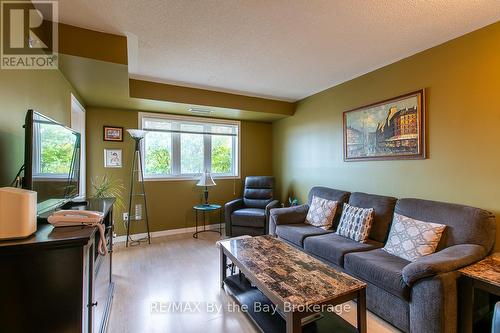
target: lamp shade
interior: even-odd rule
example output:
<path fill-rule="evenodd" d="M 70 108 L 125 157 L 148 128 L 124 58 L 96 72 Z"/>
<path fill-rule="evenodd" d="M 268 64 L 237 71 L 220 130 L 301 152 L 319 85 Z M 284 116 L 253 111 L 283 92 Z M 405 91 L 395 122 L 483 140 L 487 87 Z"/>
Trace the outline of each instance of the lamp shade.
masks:
<path fill-rule="evenodd" d="M 216 184 L 213 179 L 210 172 L 207 171 L 202 174 L 199 181 L 196 185 L 197 186 L 201 186 L 206 187 L 211 186 L 215 186 Z"/>
<path fill-rule="evenodd" d="M 131 136 L 132 138 L 137 139 L 143 139 L 147 132 L 143 130 L 137 129 L 127 129 L 127 131 Z"/>

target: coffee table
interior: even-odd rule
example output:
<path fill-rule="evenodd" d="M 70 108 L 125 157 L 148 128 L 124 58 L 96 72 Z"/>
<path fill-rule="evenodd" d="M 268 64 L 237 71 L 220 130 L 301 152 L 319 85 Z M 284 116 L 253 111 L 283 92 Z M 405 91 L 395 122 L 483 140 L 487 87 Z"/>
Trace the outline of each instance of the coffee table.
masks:
<path fill-rule="evenodd" d="M 248 309 L 247 313 L 256 324 L 265 332 L 285 332 L 289 333 L 334 331 L 339 332 L 353 332 L 366 333 L 366 284 L 342 272 L 336 270 L 313 257 L 271 236 L 267 235 L 243 239 L 221 241 L 220 252 L 220 270 L 221 286 L 234 296 L 240 304 L 245 304 Z M 323 318 L 304 326 L 301 320 L 322 309 L 349 301 L 357 298 L 357 329 L 332 312 L 325 313 Z M 227 258 L 236 265 L 244 276 L 238 275 L 227 276 Z M 259 311 L 254 306 L 258 301 L 261 309 L 263 304 L 274 305 L 279 310 L 274 313 Z"/>

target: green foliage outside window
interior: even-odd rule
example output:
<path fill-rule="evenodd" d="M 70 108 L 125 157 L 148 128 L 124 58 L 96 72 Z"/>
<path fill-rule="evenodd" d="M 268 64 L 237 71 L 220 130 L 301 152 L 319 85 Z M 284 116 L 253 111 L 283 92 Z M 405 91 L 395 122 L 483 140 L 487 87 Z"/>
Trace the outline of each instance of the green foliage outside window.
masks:
<path fill-rule="evenodd" d="M 203 172 L 206 158 L 211 159 L 211 172 L 217 174 L 231 174 L 234 172 L 233 168 L 233 151 L 234 137 L 226 135 L 211 135 L 208 139 L 211 139 L 211 144 L 210 155 L 205 155 L 206 151 L 204 146 L 207 138 L 206 134 L 190 133 L 181 133 L 178 138 L 178 146 L 173 147 L 172 133 L 150 132 L 146 138 L 145 143 L 145 174 L 154 176 L 171 175 L 177 171 L 173 170 L 173 162 L 172 149 L 180 149 L 180 160 L 176 161 L 180 170 L 180 174 L 197 174 Z M 187 124 L 183 124 L 180 130 L 196 132 L 201 132 L 204 128 L 199 125 Z M 227 129 L 222 128 L 220 134 L 226 134 Z"/>
<path fill-rule="evenodd" d="M 146 174 L 160 175 L 165 174 L 169 174 L 171 171 L 171 159 L 169 151 L 165 148 L 160 147 L 156 146 L 157 147 L 152 147 L 147 150 L 146 163 Z"/>
<path fill-rule="evenodd" d="M 231 171 L 232 158 L 231 153 L 231 149 L 229 146 L 221 144 L 217 144 L 216 140 L 214 140 L 214 145 L 212 149 L 212 173 L 230 173 Z"/>
<path fill-rule="evenodd" d="M 65 131 L 61 131 L 58 127 L 49 125 L 41 125 L 40 134 L 41 157 L 40 164 L 41 170 L 38 171 L 43 174 L 68 174 L 70 170 L 72 161 L 75 138 L 75 136 Z"/>

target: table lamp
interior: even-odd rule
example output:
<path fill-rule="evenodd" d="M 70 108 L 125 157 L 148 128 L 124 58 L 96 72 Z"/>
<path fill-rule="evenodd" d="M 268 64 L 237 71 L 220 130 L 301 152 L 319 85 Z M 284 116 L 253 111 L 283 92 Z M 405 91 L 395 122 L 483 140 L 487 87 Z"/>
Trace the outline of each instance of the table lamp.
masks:
<path fill-rule="evenodd" d="M 215 186 L 216 184 L 213 179 L 210 172 L 206 171 L 201 176 L 199 181 L 196 185 L 196 186 L 205 187 L 204 194 L 205 201 L 205 205 L 209 205 L 208 200 L 208 187 L 211 186 Z"/>

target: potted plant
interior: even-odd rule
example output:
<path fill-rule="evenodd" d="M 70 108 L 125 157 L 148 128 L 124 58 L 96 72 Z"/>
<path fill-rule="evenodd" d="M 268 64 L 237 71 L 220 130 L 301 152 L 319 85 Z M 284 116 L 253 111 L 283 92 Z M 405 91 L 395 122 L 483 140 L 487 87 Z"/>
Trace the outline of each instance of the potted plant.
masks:
<path fill-rule="evenodd" d="M 90 198 L 116 198 L 115 207 L 120 210 L 125 208 L 123 200 L 122 193 L 126 190 L 121 179 L 114 179 L 106 173 L 105 175 L 101 176 L 96 176 L 91 179 L 91 191 Z"/>
<path fill-rule="evenodd" d="M 290 196 L 288 199 L 288 202 L 290 207 L 295 206 L 297 206 L 299 204 L 298 199 Z"/>

